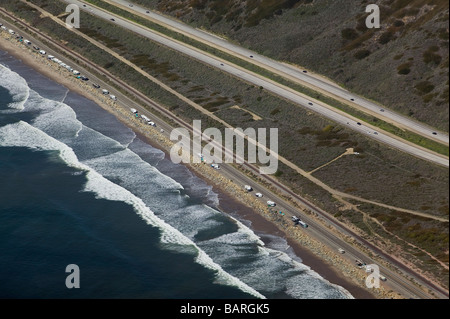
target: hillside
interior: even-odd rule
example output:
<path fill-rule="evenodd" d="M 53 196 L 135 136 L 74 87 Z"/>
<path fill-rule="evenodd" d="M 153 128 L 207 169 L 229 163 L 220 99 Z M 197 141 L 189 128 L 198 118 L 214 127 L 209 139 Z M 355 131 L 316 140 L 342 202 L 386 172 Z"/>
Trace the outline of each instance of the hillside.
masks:
<path fill-rule="evenodd" d="M 322 0 L 166 0 L 133 0 L 134 2 L 176 17 L 193 26 L 205 28 L 268 56 L 295 64 L 325 75 L 349 89 L 404 114 L 448 132 L 449 110 L 449 93 L 448 70 L 449 66 L 448 41 L 449 4 L 446 0 L 380 0 L 371 2 L 379 5 L 381 14 L 381 29 L 368 29 L 365 25 L 367 1 Z"/>

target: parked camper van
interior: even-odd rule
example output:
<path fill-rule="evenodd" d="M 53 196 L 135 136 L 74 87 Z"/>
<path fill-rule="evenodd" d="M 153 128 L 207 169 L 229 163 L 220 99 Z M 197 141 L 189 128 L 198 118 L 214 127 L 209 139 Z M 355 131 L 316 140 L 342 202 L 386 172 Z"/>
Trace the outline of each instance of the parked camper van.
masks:
<path fill-rule="evenodd" d="M 304 222 L 300 220 L 298 223 L 300 225 L 304 228 L 308 228 L 308 225 Z"/>
<path fill-rule="evenodd" d="M 271 207 L 277 206 L 276 205 L 276 203 L 272 201 L 268 200 L 270 201 L 267 201 L 267 205 Z"/>

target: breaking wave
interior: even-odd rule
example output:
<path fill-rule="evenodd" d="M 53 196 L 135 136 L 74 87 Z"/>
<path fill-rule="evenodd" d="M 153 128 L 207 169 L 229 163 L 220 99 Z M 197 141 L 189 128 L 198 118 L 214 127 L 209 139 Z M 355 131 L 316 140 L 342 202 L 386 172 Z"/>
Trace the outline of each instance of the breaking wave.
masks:
<path fill-rule="evenodd" d="M 30 90 L 26 81 L 15 72 L 4 66 L 0 64 L 0 86 L 6 88 L 9 92 L 13 101 L 7 105 L 9 106 L 7 107 L 19 110 L 23 110 L 25 102 L 27 101 L 29 96 Z"/>

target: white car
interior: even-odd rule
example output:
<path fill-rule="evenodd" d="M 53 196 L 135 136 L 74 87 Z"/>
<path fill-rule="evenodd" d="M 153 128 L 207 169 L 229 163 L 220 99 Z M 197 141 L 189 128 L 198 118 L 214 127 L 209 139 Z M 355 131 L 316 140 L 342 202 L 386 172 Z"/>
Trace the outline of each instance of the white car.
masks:
<path fill-rule="evenodd" d="M 244 188 L 248 191 L 252 191 L 253 190 L 251 186 L 247 185 L 245 185 Z"/>
<path fill-rule="evenodd" d="M 263 194 L 259 193 L 256 193 L 255 196 L 260 198 L 263 197 Z"/>
<path fill-rule="evenodd" d="M 271 207 L 277 206 L 276 205 L 276 203 L 272 201 L 268 200 L 270 201 L 267 201 L 267 205 Z"/>
<path fill-rule="evenodd" d="M 211 164 L 211 167 L 218 170 L 220 169 L 220 166 L 217 164 Z"/>

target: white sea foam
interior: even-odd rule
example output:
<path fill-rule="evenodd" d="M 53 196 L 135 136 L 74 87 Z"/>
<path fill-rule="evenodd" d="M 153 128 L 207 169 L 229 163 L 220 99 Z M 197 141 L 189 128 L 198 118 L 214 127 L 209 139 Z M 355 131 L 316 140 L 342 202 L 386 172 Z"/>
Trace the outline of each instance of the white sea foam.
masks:
<path fill-rule="evenodd" d="M 87 180 L 84 191 L 93 192 L 99 198 L 115 201 L 122 201 L 132 206 L 137 213 L 149 224 L 160 229 L 162 242 L 179 245 L 194 246 L 197 252 L 196 261 L 200 264 L 212 270 L 216 273 L 216 281 L 221 284 L 235 286 L 243 291 L 259 298 L 264 298 L 264 296 L 237 278 L 232 276 L 226 272 L 217 264 L 201 249 L 193 242 L 177 230 L 159 218 L 147 207 L 143 201 L 124 188 L 108 180 L 85 164 L 79 162 L 76 155 L 71 148 L 48 135 L 42 131 L 33 127 L 25 122 L 21 121 L 16 123 L 0 127 L 0 146 L 6 146 L 25 147 L 40 150 L 49 150 L 58 151 L 62 160 L 66 162 L 69 166 L 82 170 L 86 172 Z"/>
<path fill-rule="evenodd" d="M 67 140 L 77 136 L 82 128 L 82 123 L 76 119 L 76 114 L 71 108 L 64 103 L 47 99 L 40 96 L 35 92 L 31 90 L 30 99 L 31 104 L 39 109 L 40 113 L 32 122 L 33 126 L 43 131 L 47 134 L 60 140 L 66 141 Z"/>
<path fill-rule="evenodd" d="M 0 64 L 0 86 L 6 88 L 9 92 L 12 97 L 12 102 L 8 104 L 8 107 L 14 109 L 23 110 L 26 102 L 29 96 L 30 89 L 26 81 L 20 75 L 6 67 Z"/>

